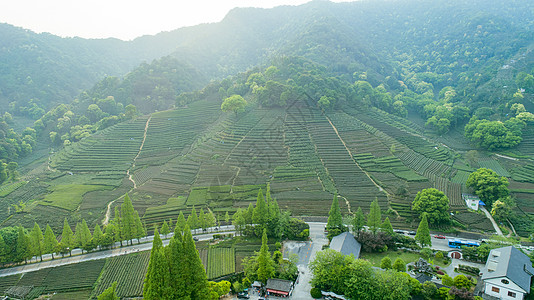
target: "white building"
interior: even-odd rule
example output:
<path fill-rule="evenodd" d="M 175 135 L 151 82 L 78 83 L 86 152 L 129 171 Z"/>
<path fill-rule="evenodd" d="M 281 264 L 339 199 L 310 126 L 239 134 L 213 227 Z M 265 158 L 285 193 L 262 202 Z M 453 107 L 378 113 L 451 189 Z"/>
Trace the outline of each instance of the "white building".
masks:
<path fill-rule="evenodd" d="M 513 246 L 509 246 L 491 250 L 483 272 L 482 279 L 484 283 L 484 293 L 488 295 L 502 299 L 512 300 L 523 299 L 525 295 L 530 292 L 531 277 L 534 273 L 534 269 L 528 256 L 524 254 Z"/>
<path fill-rule="evenodd" d="M 462 193 L 462 197 L 466 204 L 468 208 L 478 211 L 481 202 L 478 196 L 469 194 Z"/>

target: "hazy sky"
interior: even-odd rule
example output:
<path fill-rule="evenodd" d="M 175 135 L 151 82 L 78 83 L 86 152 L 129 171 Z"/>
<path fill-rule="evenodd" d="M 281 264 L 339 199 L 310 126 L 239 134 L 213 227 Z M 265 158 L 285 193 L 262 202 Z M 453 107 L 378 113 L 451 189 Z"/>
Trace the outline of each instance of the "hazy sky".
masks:
<path fill-rule="evenodd" d="M 99 38 L 114 37 L 127 40 L 146 34 L 155 34 L 162 31 L 168 31 L 181 27 L 221 21 L 230 9 L 237 7 L 258 7 L 269 8 L 281 5 L 297 5 L 305 3 L 311 0 L 0 0 L 0 23 L 7 23 L 37 32 L 46 32 L 65 37 L 79 36 L 86 38 Z M 334 2 L 346 1 L 348 0 L 334 0 Z"/>

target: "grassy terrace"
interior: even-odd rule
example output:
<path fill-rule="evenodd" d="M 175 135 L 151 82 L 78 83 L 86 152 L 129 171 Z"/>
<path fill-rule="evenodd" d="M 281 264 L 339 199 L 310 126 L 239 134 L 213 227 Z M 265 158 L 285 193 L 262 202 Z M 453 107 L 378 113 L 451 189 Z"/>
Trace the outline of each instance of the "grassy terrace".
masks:
<path fill-rule="evenodd" d="M 340 196 L 345 197 L 354 208 L 361 206 L 363 210 L 368 208 L 372 200 L 376 197 L 384 210 L 388 206 L 385 193 L 379 190 L 375 185 L 356 163 L 351 157 L 349 153 L 326 118 L 318 114 L 314 115 L 315 122 L 307 124 L 317 152 L 329 174 L 333 180 Z"/>
<path fill-rule="evenodd" d="M 121 123 L 106 129 L 92 136 L 82 140 L 67 147 L 52 158 L 51 166 L 58 169 L 74 172 L 124 171 L 130 168 L 142 142 L 144 130 L 148 117 L 141 117 L 131 121 Z"/>

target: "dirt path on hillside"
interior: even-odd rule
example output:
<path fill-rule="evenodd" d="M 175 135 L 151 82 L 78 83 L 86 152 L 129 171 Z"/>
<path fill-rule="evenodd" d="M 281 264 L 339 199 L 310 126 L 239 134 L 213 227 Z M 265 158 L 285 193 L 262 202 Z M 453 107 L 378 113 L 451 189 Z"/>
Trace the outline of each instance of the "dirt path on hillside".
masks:
<path fill-rule="evenodd" d="M 325 114 L 325 117 L 328 121 L 334 130 L 336 134 L 342 143 L 349 154 L 351 158 L 358 167 L 380 191 L 384 192 L 388 197 L 390 196 L 386 190 L 384 189 L 372 179 L 370 175 L 362 168 L 359 165 L 354 158 L 350 150 L 344 141 L 339 134 L 338 130 L 328 117 Z"/>
<path fill-rule="evenodd" d="M 142 143 L 141 144 L 138 152 L 136 156 L 134 157 L 132 166 L 127 170 L 127 174 L 128 178 L 133 184 L 133 189 L 137 188 L 137 186 L 132 174 L 130 173 L 130 169 L 134 169 L 136 160 L 138 158 L 143 148 L 147 136 L 147 132 L 152 115 L 151 114 L 145 125 Z M 109 203 L 108 202 L 107 209 L 104 220 L 102 222 L 103 226 L 107 225 L 111 217 L 111 207 L 114 202 L 120 198 L 117 198 Z"/>
<path fill-rule="evenodd" d="M 133 169 L 135 166 L 136 161 L 140 154 L 144 146 L 146 140 L 147 134 L 147 132 L 152 115 L 150 115 L 145 125 L 142 143 L 141 143 L 140 147 L 136 156 L 134 157 L 132 166 L 127 170 L 127 174 L 129 179 L 133 184 L 133 185 L 134 190 L 137 186 L 136 185 L 135 179 L 134 181 L 133 176 L 130 172 L 130 169 Z"/>

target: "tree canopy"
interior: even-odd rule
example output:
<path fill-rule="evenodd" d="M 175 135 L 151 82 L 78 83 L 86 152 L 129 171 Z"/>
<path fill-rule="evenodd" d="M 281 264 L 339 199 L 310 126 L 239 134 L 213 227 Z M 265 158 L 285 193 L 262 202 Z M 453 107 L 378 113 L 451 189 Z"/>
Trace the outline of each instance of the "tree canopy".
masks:
<path fill-rule="evenodd" d="M 240 112 L 244 111 L 246 104 L 247 106 L 247 101 L 240 95 L 233 95 L 223 100 L 221 107 L 222 111 L 227 112 L 233 112 L 236 114 Z"/>
<path fill-rule="evenodd" d="M 481 168 L 476 171 L 470 174 L 466 182 L 466 186 L 472 188 L 477 196 L 485 203 L 487 207 L 492 207 L 493 202 L 501 198 L 507 197 L 509 195 L 508 182 L 507 178 L 500 176 L 494 171 L 490 169 L 486 168 Z"/>
<path fill-rule="evenodd" d="M 422 218 L 424 213 L 428 214 L 427 215 L 428 223 L 433 225 L 448 222 L 450 218 L 449 213 L 449 200 L 443 192 L 438 190 L 434 188 L 428 188 L 418 192 L 415 198 L 412 203 L 412 210 L 418 214 Z"/>

